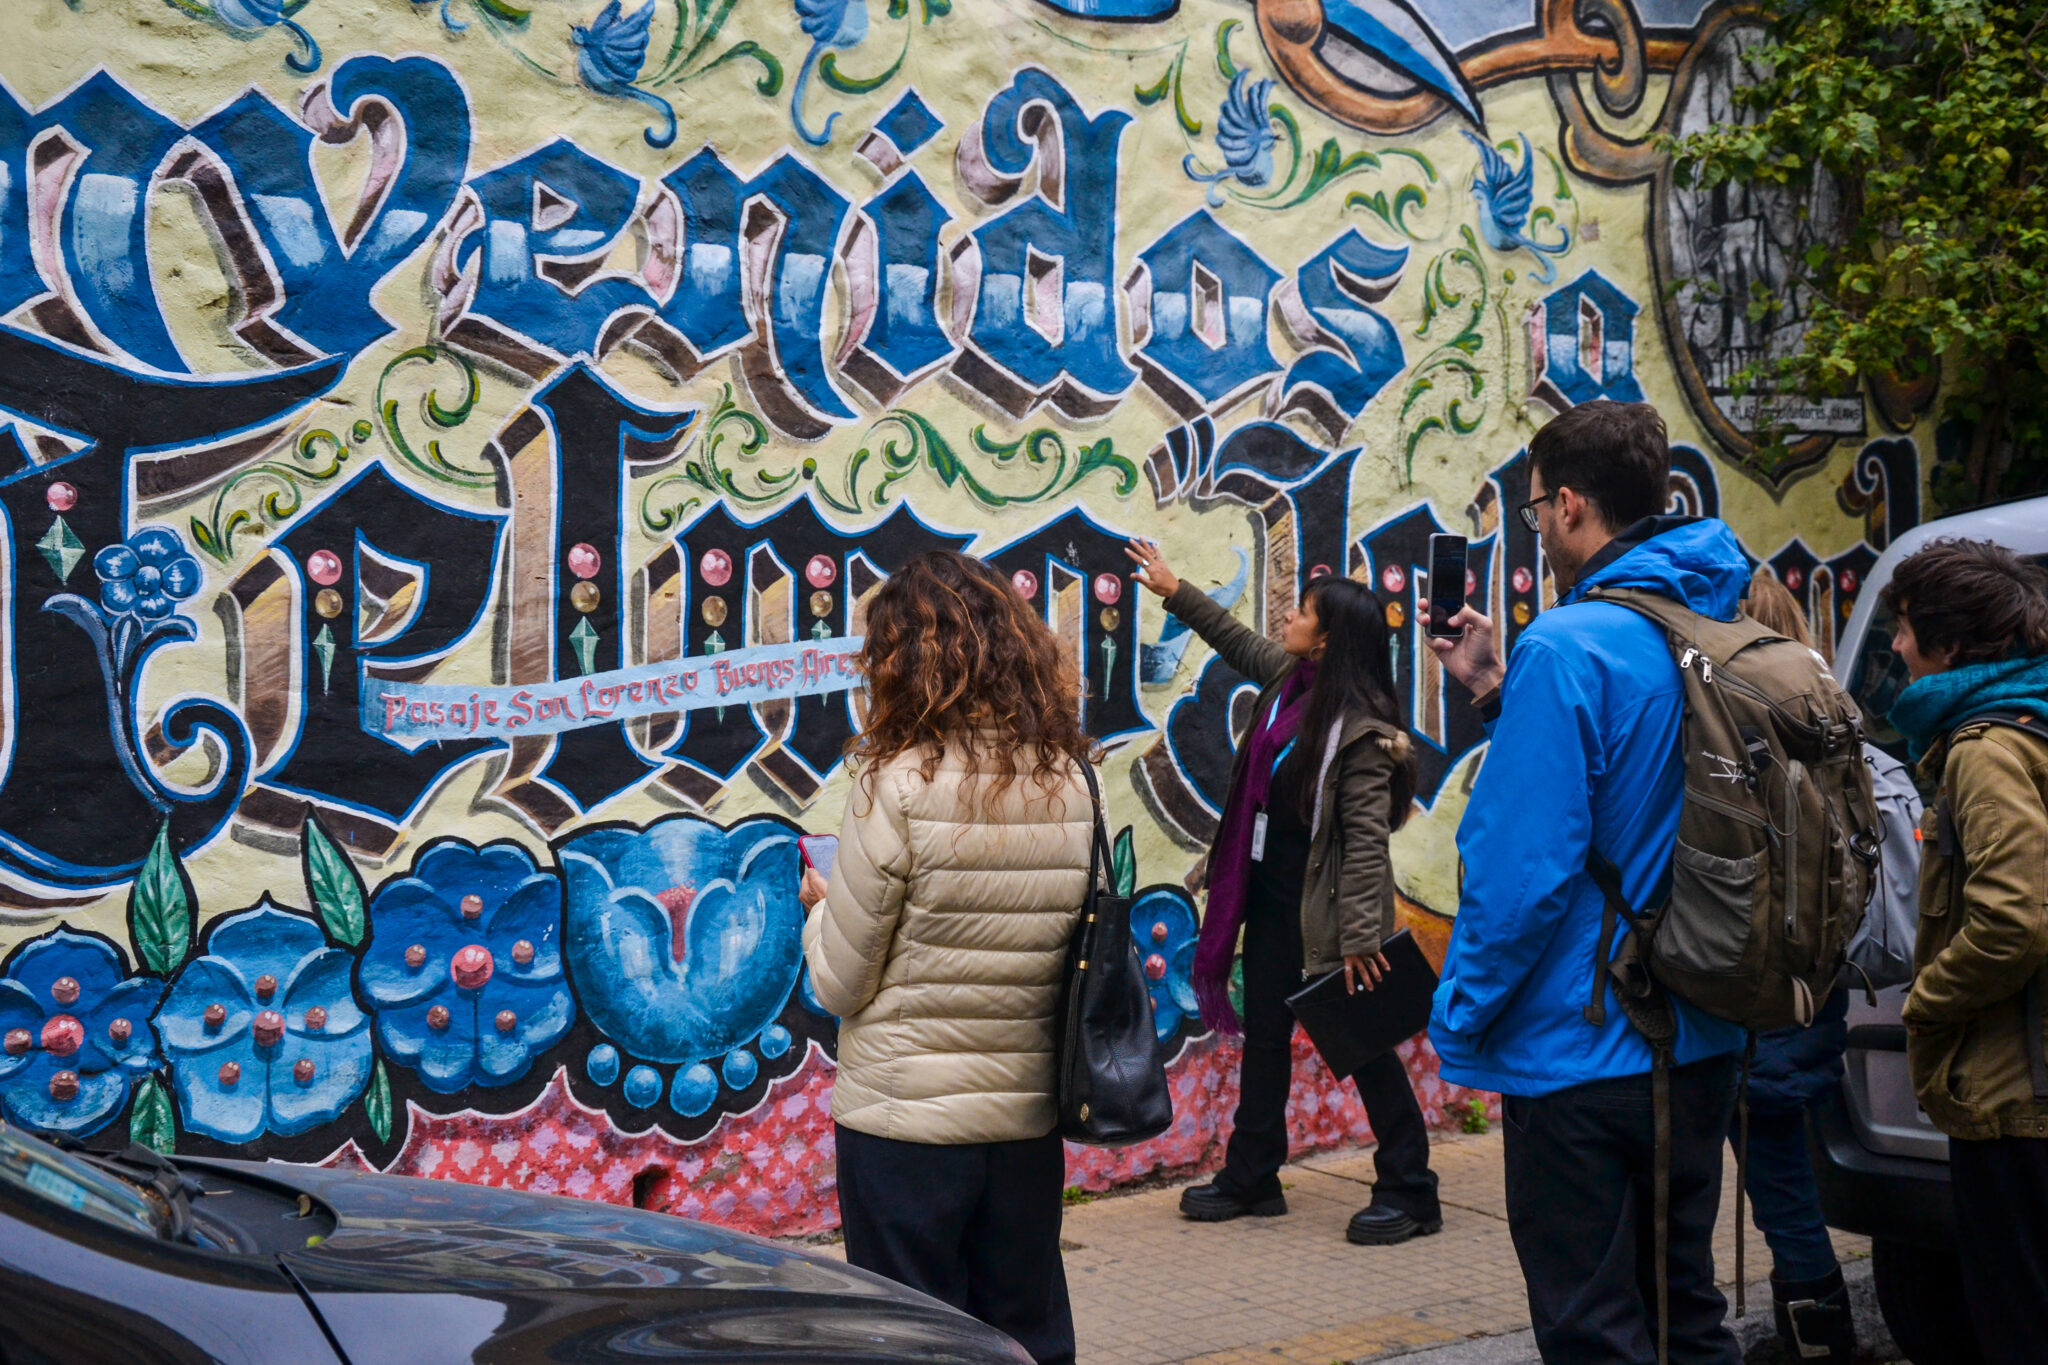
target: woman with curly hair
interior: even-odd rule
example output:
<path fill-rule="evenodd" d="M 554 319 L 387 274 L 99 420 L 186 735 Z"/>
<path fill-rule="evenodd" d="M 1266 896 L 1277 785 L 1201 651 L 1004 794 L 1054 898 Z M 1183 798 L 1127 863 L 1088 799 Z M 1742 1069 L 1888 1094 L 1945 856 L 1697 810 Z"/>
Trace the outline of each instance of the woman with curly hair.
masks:
<path fill-rule="evenodd" d="M 1078 671 L 1047 626 L 998 571 L 953 551 L 934 551 L 911 560 L 889 577 L 869 601 L 860 664 L 866 677 L 867 725 L 847 750 L 856 770 L 830 879 L 805 873 L 805 952 L 817 1001 L 841 1018 L 834 1100 L 838 1189 L 848 1261 L 954 1305 L 1015 1338 L 1041 1364 L 1074 1360 L 1074 1337 L 1059 1244 L 1065 1161 L 1055 1125 L 1055 1016 L 1068 948 L 1085 896 L 1094 808 L 1082 768 L 1096 755 L 1081 725 Z"/>
<path fill-rule="evenodd" d="M 1279 1172 L 1289 1150 L 1286 1116 L 1295 1018 L 1285 1000 L 1309 978 L 1342 969 L 1348 990 L 1373 989 L 1388 965 L 1380 945 L 1397 930 L 1389 838 L 1409 814 L 1417 782 L 1404 717 L 1395 697 L 1385 610 L 1368 586 L 1331 573 L 1311 580 L 1275 642 L 1250 630 L 1171 569 L 1156 543 L 1133 539 L 1126 552 L 1139 567 L 1134 576 L 1229 664 L 1261 687 L 1237 753 L 1219 828 L 1205 873 L 1208 897 L 1194 962 L 1193 983 L 1204 1021 L 1221 1032 L 1244 1034 L 1239 1098 L 1223 1167 L 1212 1182 L 1183 1191 L 1181 1213 L 1196 1222 L 1287 1213 Z M 1425 1121 L 1399 1056 L 1388 1050 L 1352 1075 L 1377 1140 L 1372 1203 L 1351 1218 L 1346 1235 L 1356 1245 L 1388 1245 L 1440 1231 L 1442 1218 Z M 1241 933 L 1244 1018 L 1239 1021 L 1227 984 Z"/>

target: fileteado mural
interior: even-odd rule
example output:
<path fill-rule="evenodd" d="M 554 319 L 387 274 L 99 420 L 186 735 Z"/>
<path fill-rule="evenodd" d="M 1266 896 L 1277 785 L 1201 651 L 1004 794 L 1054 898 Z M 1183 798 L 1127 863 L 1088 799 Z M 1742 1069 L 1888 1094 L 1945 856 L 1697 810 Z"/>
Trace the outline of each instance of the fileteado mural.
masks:
<path fill-rule="evenodd" d="M 1603 396 L 1657 401 L 1678 444 L 1673 503 L 1723 515 L 1808 603 L 1829 641 L 1877 550 L 1918 516 L 1928 391 L 1737 397 L 1731 376 L 1784 339 L 1747 317 L 1749 284 L 1780 279 L 1831 204 L 1676 186 L 1656 136 L 1726 115 L 1757 27 L 1739 8 L 1662 0 L 788 0 L 23 0 L 0 15 L 0 762 L 0 1113 L 93 1142 L 337 1162 L 641 1203 L 771 1232 L 813 1231 L 835 1218 L 829 1102 L 836 1023 L 809 996 L 799 953 L 796 834 L 837 827 L 861 702 L 848 666 L 868 593 L 909 555 L 955 545 L 997 562 L 1083 660 L 1086 722 L 1103 743 L 1116 849 L 1181 1106 L 1173 1132 L 1138 1149 L 1071 1155 L 1079 1185 L 1213 1163 L 1233 1098 L 1235 1045 L 1200 1031 L 1186 983 L 1198 908 L 1185 889 L 1216 819 L 1246 685 L 1125 579 L 1120 541 L 1143 533 L 1243 619 L 1266 626 L 1315 574 L 1356 575 L 1382 595 L 1424 762 L 1423 806 L 1396 850 L 1408 921 L 1440 947 L 1456 905 L 1451 835 L 1483 736 L 1414 633 L 1417 563 L 1432 530 L 1471 534 L 1470 589 L 1519 633 L 1550 598 L 1537 544 L 1504 509 L 1527 496 L 1526 438 L 1550 412 Z M 1304 1050 L 1293 1122 L 1305 1146 L 1364 1136 L 1363 1113 Z M 1800 432 L 1790 457 L 1767 463 L 1747 442 L 1760 401 Z M 1408 1062 L 1433 1120 L 1461 1104 L 1420 1042 Z"/>

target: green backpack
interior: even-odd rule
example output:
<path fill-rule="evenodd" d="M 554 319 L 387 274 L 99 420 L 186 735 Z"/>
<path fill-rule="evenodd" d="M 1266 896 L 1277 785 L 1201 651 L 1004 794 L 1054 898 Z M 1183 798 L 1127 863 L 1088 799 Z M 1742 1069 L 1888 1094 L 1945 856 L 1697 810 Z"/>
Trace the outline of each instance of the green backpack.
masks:
<path fill-rule="evenodd" d="M 1816 652 L 1743 616 L 1720 622 L 1646 589 L 1594 588 L 1585 598 L 1631 609 L 1663 628 L 1686 695 L 1678 742 L 1685 766 L 1684 792 L 1666 899 L 1642 912 L 1627 903 L 1614 864 L 1589 850 L 1588 870 L 1605 898 L 1587 1021 L 1603 1026 L 1609 982 L 1625 1014 L 1650 1045 L 1653 1059 L 1655 1254 L 1660 1266 L 1667 1258 L 1670 1115 L 1668 1079 L 1677 1024 L 1670 995 L 1752 1033 L 1808 1025 L 1833 987 L 1864 914 L 1879 862 L 1882 833 L 1870 768 L 1863 762 L 1860 712 Z M 1743 1177 L 1746 1173 L 1747 1075 L 1751 1051 L 1744 1052 L 1737 1204 L 1737 1315 L 1744 1313 Z M 1668 1275 L 1657 1276 L 1658 1365 L 1668 1361 Z"/>

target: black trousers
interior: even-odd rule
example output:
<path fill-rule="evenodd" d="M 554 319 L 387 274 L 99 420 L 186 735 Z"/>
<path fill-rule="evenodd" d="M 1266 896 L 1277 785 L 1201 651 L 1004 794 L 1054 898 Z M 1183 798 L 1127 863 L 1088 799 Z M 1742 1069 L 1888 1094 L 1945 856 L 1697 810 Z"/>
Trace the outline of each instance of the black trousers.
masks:
<path fill-rule="evenodd" d="M 948 1145 L 916 1143 L 878 1137 L 836 1125 L 838 1193 L 848 1262 L 948 1303 L 1014 1338 L 1041 1365 L 1071 1365 L 1075 1358 L 1075 1339 L 1059 1241 L 1063 1208 L 1064 1152 L 1057 1133 L 1025 1141 Z"/>
<path fill-rule="evenodd" d="M 1668 1266 L 1657 1266 L 1654 1251 L 1653 1116 L 1650 1074 L 1593 1082 L 1537 1098 L 1503 1097 L 1506 1198 L 1511 1234 L 1524 1275 L 1537 1345 L 1544 1360 L 1555 1365 L 1639 1364 L 1656 1361 L 1656 1280 L 1669 1276 L 1669 1359 L 1676 1365 L 1739 1365 L 1739 1347 L 1725 1324 L 1726 1300 L 1715 1287 L 1712 1238 L 1721 1192 L 1723 1146 L 1734 1099 L 1737 1059 L 1731 1054 L 1676 1068 L 1670 1074 L 1671 1132 Z"/>
<path fill-rule="evenodd" d="M 1985 1360 L 1992 1365 L 2019 1365 L 2048 1357 L 2048 1138 L 2008 1137 L 1988 1140 L 1950 1140 L 1951 1189 L 1957 1223 L 1960 1261 L 1971 1320 Z"/>
<path fill-rule="evenodd" d="M 1286 1107 L 1291 1085 L 1291 1043 L 1296 1021 L 1285 1000 L 1302 986 L 1299 909 L 1255 898 L 1248 908 L 1242 952 L 1245 1032 L 1238 1107 L 1217 1186 L 1244 1200 L 1263 1200 L 1281 1194 L 1279 1171 L 1288 1156 Z M 1377 1140 L 1373 1200 L 1425 1221 L 1440 1218 L 1436 1175 L 1429 1167 L 1429 1141 L 1423 1115 L 1398 1056 L 1390 1050 L 1365 1065 L 1353 1077 Z"/>

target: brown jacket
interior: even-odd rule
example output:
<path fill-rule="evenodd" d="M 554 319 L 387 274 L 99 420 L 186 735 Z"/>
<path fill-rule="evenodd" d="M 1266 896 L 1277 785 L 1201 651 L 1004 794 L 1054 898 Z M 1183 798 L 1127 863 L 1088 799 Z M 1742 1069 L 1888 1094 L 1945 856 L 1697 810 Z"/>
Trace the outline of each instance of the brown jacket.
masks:
<path fill-rule="evenodd" d="M 1911 1074 L 1919 1101 L 1935 1125 L 1954 1139 L 1987 1139 L 2009 1136 L 2048 1138 L 2048 1094 L 2036 1085 L 2035 1062 L 2048 1054 L 2043 1005 L 2048 1002 L 2048 741 L 2005 725 L 1969 723 L 1921 760 L 1922 777 L 1939 776 L 1939 798 L 1924 817 L 1914 984 L 1904 1009 Z M 1943 838 L 1941 811 L 1951 812 L 1953 837 Z"/>
<path fill-rule="evenodd" d="M 841 1020 L 832 1116 L 851 1129 L 887 1138 L 941 1145 L 1042 1138 L 1055 1125 L 1054 1021 L 1066 954 L 1085 896 L 1093 807 L 1081 771 L 1071 766 L 1064 785 L 1048 797 L 1027 775 L 1004 790 L 989 811 L 979 801 L 989 777 L 968 778 L 963 752 L 949 749 L 929 782 L 921 776 L 919 754 L 900 755 L 875 770 L 871 796 L 859 775 L 850 794 L 826 894 L 805 925 L 804 946 L 814 995 Z"/>
<path fill-rule="evenodd" d="M 1394 884 L 1389 855 L 1391 787 L 1396 765 L 1407 758 L 1407 735 L 1378 719 L 1352 714 L 1316 743 L 1319 782 L 1301 910 L 1304 970 L 1314 976 L 1338 967 L 1346 955 L 1372 955 L 1396 929 Z M 1185 580 L 1165 604 L 1232 667 L 1262 687 L 1253 715 L 1263 715 L 1298 662 L 1279 645 L 1244 626 Z M 1241 746 L 1232 770 L 1231 790 L 1241 781 L 1244 750 Z"/>

